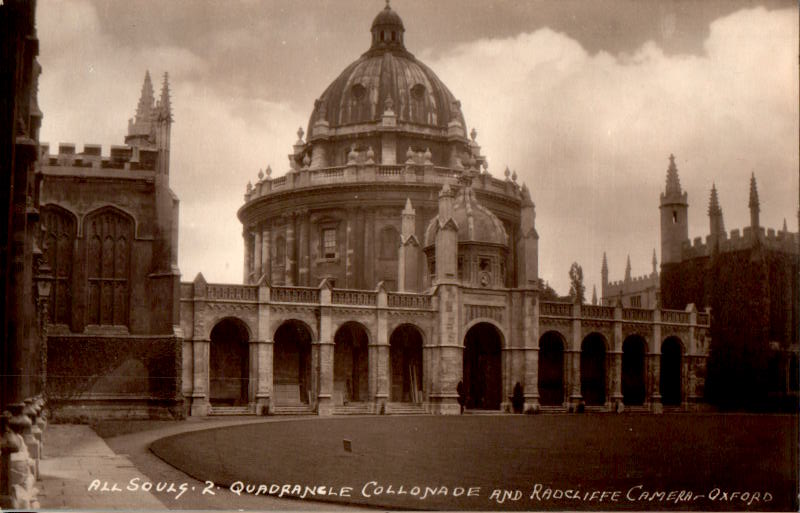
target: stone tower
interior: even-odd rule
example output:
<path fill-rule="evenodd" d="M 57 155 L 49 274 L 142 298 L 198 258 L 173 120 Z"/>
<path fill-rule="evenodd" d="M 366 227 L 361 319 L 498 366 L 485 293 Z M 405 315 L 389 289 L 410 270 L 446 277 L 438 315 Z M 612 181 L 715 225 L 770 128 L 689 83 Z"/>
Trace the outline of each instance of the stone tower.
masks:
<path fill-rule="evenodd" d="M 670 155 L 670 162 L 667 172 L 665 192 L 660 195 L 661 226 L 661 256 L 662 266 L 681 262 L 681 248 L 684 241 L 688 240 L 688 194 L 681 189 L 677 168 L 675 164 L 674 155 Z"/>

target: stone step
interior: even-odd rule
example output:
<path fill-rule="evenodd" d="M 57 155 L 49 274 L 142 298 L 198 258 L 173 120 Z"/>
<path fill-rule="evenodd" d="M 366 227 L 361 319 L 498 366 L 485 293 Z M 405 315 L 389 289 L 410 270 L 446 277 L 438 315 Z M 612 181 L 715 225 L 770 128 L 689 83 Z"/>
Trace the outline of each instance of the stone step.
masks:
<path fill-rule="evenodd" d="M 368 403 L 350 403 L 346 405 L 341 405 L 335 406 L 333 410 L 333 414 L 338 415 L 366 415 L 371 413 L 371 405 Z"/>
<path fill-rule="evenodd" d="M 411 403 L 386 403 L 385 414 L 396 415 L 423 415 L 427 413 L 422 405 Z"/>
<path fill-rule="evenodd" d="M 306 405 L 294 405 L 290 406 L 275 406 L 271 414 L 278 415 L 309 415 L 314 413 L 310 407 Z"/>
<path fill-rule="evenodd" d="M 555 405 L 549 405 L 547 406 L 540 406 L 540 413 L 563 413 L 567 412 L 567 408 L 562 405 L 553 406 Z"/>
<path fill-rule="evenodd" d="M 494 410 L 472 409 L 465 409 L 463 414 L 476 415 L 505 415 L 510 414 L 501 410 Z"/>
<path fill-rule="evenodd" d="M 211 406 L 210 415 L 255 415 L 255 413 L 247 406 Z"/>

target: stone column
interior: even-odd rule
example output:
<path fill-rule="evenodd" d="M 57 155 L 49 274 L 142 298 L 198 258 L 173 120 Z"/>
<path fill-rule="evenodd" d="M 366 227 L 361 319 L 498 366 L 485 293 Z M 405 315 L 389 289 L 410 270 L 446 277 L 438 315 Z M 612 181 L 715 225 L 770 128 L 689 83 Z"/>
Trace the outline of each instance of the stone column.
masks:
<path fill-rule="evenodd" d="M 331 291 L 326 280 L 320 290 L 320 314 L 318 350 L 319 360 L 319 372 L 318 415 L 327 417 L 333 413 L 333 401 L 334 379 L 333 367 L 334 363 L 334 345 L 332 329 L 332 322 L 330 309 L 331 299 Z"/>
<path fill-rule="evenodd" d="M 253 274 L 252 283 L 256 283 L 260 278 L 262 274 L 262 233 L 259 226 L 255 226 L 253 229 L 254 237 L 254 241 Z"/>
<path fill-rule="evenodd" d="M 262 274 L 265 275 L 268 282 L 272 282 L 271 267 L 271 230 L 270 223 L 268 222 L 263 225 L 261 241 L 262 242 L 261 261 Z"/>
<path fill-rule="evenodd" d="M 524 371 L 524 410 L 532 409 L 537 412 L 539 408 L 538 378 L 539 362 L 539 340 L 540 336 L 539 325 L 539 302 L 536 297 L 529 293 L 523 295 L 523 344 L 525 348 Z"/>
<path fill-rule="evenodd" d="M 365 213 L 364 245 L 365 265 L 364 274 L 366 279 L 365 288 L 371 288 L 376 285 L 375 272 L 375 255 L 374 244 L 375 210 L 370 208 Z"/>
<path fill-rule="evenodd" d="M 246 227 L 242 233 L 244 245 L 244 253 L 243 276 L 243 283 L 246 284 L 250 283 L 251 263 L 251 252 L 250 235 L 249 231 Z"/>
<path fill-rule="evenodd" d="M 309 249 L 309 219 L 308 210 L 304 209 L 298 213 L 298 219 L 299 233 L 298 240 L 299 260 L 298 283 L 301 286 L 310 286 Z"/>
<path fill-rule="evenodd" d="M 209 412 L 208 388 L 207 387 L 209 377 L 208 373 L 209 365 L 209 352 L 210 340 L 195 339 L 193 342 L 193 377 L 191 413 L 192 416 L 206 416 Z"/>
<path fill-rule="evenodd" d="M 354 231 L 355 211 L 351 208 L 346 209 L 345 234 L 345 288 L 355 288 L 353 272 L 354 249 L 355 243 L 354 238 L 355 234 Z"/>
<path fill-rule="evenodd" d="M 651 411 L 654 413 L 663 413 L 663 407 L 661 402 L 660 385 L 660 364 L 661 356 L 660 351 L 658 353 L 649 355 L 649 365 L 646 367 L 649 375 L 649 386 L 651 398 Z"/>
<path fill-rule="evenodd" d="M 611 367 L 609 374 L 611 378 L 611 391 L 610 406 L 618 412 L 624 411 L 624 399 L 621 391 L 622 369 L 622 348 L 623 344 L 622 323 L 623 313 L 621 303 L 618 302 L 615 306 L 614 311 L 613 336 L 611 355 Z"/>
<path fill-rule="evenodd" d="M 375 358 L 370 358 L 370 362 L 374 361 L 376 365 L 375 373 L 370 372 L 370 377 L 375 379 L 374 412 L 381 413 L 389 399 L 389 390 L 390 349 L 388 338 L 387 315 L 387 294 L 381 283 L 379 286 L 377 297 L 377 318 L 375 338 L 375 344 L 370 346 L 370 352 L 374 352 Z M 370 390 L 374 389 L 370 384 Z"/>
<path fill-rule="evenodd" d="M 572 341 L 569 353 L 564 356 L 571 360 L 570 387 L 570 393 L 569 397 L 570 409 L 576 408 L 583 400 L 581 390 L 580 358 L 581 354 L 582 333 L 581 316 L 581 305 L 577 303 L 572 305 Z"/>
<path fill-rule="evenodd" d="M 286 234 L 286 245 L 285 284 L 288 286 L 295 286 L 295 275 L 296 255 L 295 251 L 296 247 L 295 238 L 295 219 L 294 214 L 289 214 L 286 219 L 287 223 Z"/>

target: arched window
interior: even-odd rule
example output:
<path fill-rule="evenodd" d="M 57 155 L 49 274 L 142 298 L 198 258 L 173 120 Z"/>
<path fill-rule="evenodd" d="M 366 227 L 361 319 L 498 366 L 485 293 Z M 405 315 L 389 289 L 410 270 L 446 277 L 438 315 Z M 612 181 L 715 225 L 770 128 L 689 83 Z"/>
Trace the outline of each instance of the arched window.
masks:
<path fill-rule="evenodd" d="M 393 226 L 388 226 L 380 231 L 380 259 L 387 260 L 397 259 L 398 255 L 398 250 L 400 242 L 397 230 Z"/>
<path fill-rule="evenodd" d="M 73 250 L 77 225 L 75 217 L 64 209 L 54 205 L 47 205 L 42 210 L 42 223 L 44 229 L 42 249 L 45 256 L 45 260 L 51 269 L 53 281 L 49 311 L 49 321 L 54 324 L 71 324 L 71 312 L 72 296 L 71 291 Z"/>
<path fill-rule="evenodd" d="M 106 207 L 87 216 L 85 223 L 85 233 L 87 249 L 87 278 L 88 302 L 86 316 L 87 324 L 128 326 L 129 312 L 130 255 L 134 226 L 133 221 L 129 216 L 114 208 Z"/>

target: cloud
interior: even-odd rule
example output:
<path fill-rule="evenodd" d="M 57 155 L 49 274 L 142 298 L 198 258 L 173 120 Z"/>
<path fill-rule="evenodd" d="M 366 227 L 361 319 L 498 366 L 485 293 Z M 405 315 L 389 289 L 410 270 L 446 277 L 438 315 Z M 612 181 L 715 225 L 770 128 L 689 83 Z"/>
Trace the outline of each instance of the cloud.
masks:
<path fill-rule="evenodd" d="M 760 8 L 737 12 L 713 22 L 701 56 L 667 55 L 651 41 L 632 52 L 613 56 L 603 51 L 591 55 L 572 38 L 547 28 L 505 39 L 484 39 L 459 46 L 448 55 L 421 55 L 461 100 L 467 121 L 479 130 L 478 140 L 490 162 L 490 172 L 500 177 L 507 163 L 530 186 L 537 209 L 537 226 L 540 236 L 540 273 L 561 293 L 567 293 L 569 262 L 581 262 L 588 284 L 598 283 L 602 252 L 607 251 L 612 280 L 622 278 L 627 253 L 631 254 L 634 274 L 649 274 L 653 247 L 660 257 L 658 195 L 663 188 L 668 155 L 675 152 L 681 180 L 690 197 L 690 237 L 707 234 L 706 204 L 711 183 L 716 180 L 728 229 L 748 225 L 747 197 L 750 172 L 756 172 L 762 204 L 762 224 L 779 229 L 785 216 L 792 222 L 797 211 L 798 84 L 796 68 L 798 31 L 796 10 L 768 11 Z"/>
<path fill-rule="evenodd" d="M 267 168 L 269 156 L 286 155 L 294 140 L 296 127 L 305 122 L 305 116 L 294 112 L 287 104 L 225 94 L 207 85 L 203 77 L 212 71 L 207 61 L 183 47 L 157 44 L 125 45 L 104 33 L 95 9 L 90 3 L 81 1 L 51 1 L 38 12 L 39 31 L 42 35 L 40 57 L 44 72 L 40 80 L 39 99 L 44 115 L 41 139 L 55 148 L 58 142 L 101 143 L 107 155 L 109 144 L 123 144 L 128 119 L 134 115 L 145 70 L 150 69 L 158 96 L 162 72 L 169 71 L 175 122 L 172 129 L 171 186 L 181 200 L 179 263 L 185 279 L 192 279 L 200 270 L 209 281 L 240 282 L 243 257 L 241 225 L 236 217 L 248 179 L 255 181 L 259 168 Z M 282 161 L 270 163 L 277 169 L 284 169 Z M 74 55 L 80 55 L 82 60 L 75 62 Z"/>

